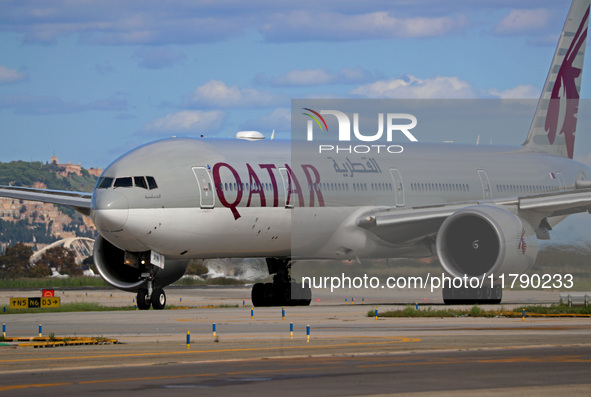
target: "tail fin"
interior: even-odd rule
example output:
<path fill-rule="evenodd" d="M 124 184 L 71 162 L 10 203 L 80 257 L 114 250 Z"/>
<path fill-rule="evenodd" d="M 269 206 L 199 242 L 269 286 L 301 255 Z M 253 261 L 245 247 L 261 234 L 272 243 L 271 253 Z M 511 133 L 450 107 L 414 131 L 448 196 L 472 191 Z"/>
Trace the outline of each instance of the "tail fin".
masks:
<path fill-rule="evenodd" d="M 565 23 L 558 44 L 528 135 L 523 146 L 530 149 L 544 151 L 561 156 L 573 158 L 574 146 L 583 63 L 589 18 L 589 9 L 591 0 L 573 0 L 572 4 Z"/>

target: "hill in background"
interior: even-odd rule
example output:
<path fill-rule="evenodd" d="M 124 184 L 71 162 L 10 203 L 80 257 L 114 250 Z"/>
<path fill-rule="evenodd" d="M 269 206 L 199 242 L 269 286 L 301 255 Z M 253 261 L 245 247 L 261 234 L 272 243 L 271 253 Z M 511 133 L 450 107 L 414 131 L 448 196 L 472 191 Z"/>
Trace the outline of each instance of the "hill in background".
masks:
<path fill-rule="evenodd" d="M 96 231 L 89 217 L 85 217 L 69 207 L 14 199 L 0 198 L 0 251 L 4 251 L 6 247 L 20 242 L 28 245 L 37 250 L 59 239 L 69 237 L 95 237 Z M 6 163 L 0 163 L 0 185 L 42 188 L 71 191 L 92 192 L 98 178 L 102 170 L 98 169 L 84 169 L 80 165 L 70 164 L 59 164 L 57 157 L 52 157 L 50 163 L 17 161 Z"/>

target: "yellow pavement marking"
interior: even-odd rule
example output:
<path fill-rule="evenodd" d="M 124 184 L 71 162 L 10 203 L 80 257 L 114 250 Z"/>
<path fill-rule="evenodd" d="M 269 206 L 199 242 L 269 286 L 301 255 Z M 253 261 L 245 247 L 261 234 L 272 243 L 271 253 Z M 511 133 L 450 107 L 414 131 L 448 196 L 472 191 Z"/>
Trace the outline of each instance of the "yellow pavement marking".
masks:
<path fill-rule="evenodd" d="M 538 358 L 522 357 L 508 358 L 494 359 L 448 359 L 439 361 L 417 362 L 403 362 L 379 364 L 374 364 L 358 365 L 358 368 L 372 368 L 383 367 L 406 366 L 435 365 L 450 364 L 473 363 L 512 363 L 535 362 L 555 362 L 559 363 L 576 362 L 591 362 L 591 359 L 582 359 L 581 356 L 547 356 Z"/>
<path fill-rule="evenodd" d="M 308 349 L 312 346 L 315 348 L 328 348 L 341 347 L 362 346 L 401 343 L 419 342 L 422 339 L 403 337 L 393 337 L 385 341 L 355 342 L 349 343 L 301 345 L 295 346 L 279 346 L 263 347 L 241 348 L 228 349 L 206 350 L 183 350 L 174 352 L 158 352 L 136 353 L 121 354 L 95 355 L 84 356 L 62 357 L 29 358 L 25 359 L 16 359 L 0 360 L 0 363 L 40 361 L 75 360 L 98 358 L 111 358 L 134 357 L 157 356 L 180 354 L 192 354 L 215 353 L 231 352 L 283 350 L 292 349 Z"/>
<path fill-rule="evenodd" d="M 50 387 L 59 386 L 70 385 L 73 383 L 54 383 L 52 384 L 40 384 L 22 385 L 4 386 L 0 386 L 0 391 L 14 390 L 30 388 L 37 388 Z"/>
<path fill-rule="evenodd" d="M 225 375 L 245 375 L 250 374 L 273 373 L 300 371 L 310 371 L 327 370 L 326 365 L 321 367 L 307 368 L 289 368 L 281 369 L 257 370 L 234 372 L 229 372 L 221 374 L 214 373 L 202 374 L 171 375 L 165 376 L 141 377 L 132 378 L 112 379 L 106 379 L 86 381 L 61 383 L 43 384 L 30 384 L 7 386 L 0 386 L 0 391 L 13 390 L 31 388 L 38 388 L 62 386 L 69 386 L 77 384 L 83 385 L 92 384 L 123 382 L 143 381 L 169 379 L 193 378 L 198 377 L 203 377 Z"/>
<path fill-rule="evenodd" d="M 199 377 L 210 377 L 224 375 L 234 376 L 239 375 L 291 372 L 313 371 L 339 368 L 335 365 L 331 366 L 299 367 L 296 365 L 295 367 L 275 369 L 270 369 L 226 372 L 222 373 L 192 374 L 127 378 L 115 379 L 105 379 L 75 382 L 35 384 L 28 384 L 4 386 L 0 386 L 0 391 L 15 390 L 31 388 L 44 388 L 62 386 L 108 383 L 142 381 L 169 379 L 194 378 Z M 388 367 L 395 366 L 413 366 L 436 365 L 458 364 L 467 363 L 508 363 L 531 362 L 591 362 L 591 358 L 587 359 L 580 355 L 572 355 L 568 356 L 546 356 L 538 358 L 523 357 L 492 359 L 478 359 L 468 358 L 446 359 L 434 361 L 409 362 L 404 359 L 399 362 L 393 363 L 375 364 L 357 365 L 357 368 Z M 367 361 L 381 359 L 380 357 L 364 357 L 360 358 Z M 252 350 L 254 349 L 225 349 L 220 351 Z M 344 359 L 334 357 L 327 361 L 341 361 Z M 399 338 L 405 341 L 418 341 L 413 338 Z M 378 342 L 381 343 L 398 343 L 394 341 L 388 342 Z M 417 359 L 424 359 L 424 357 L 418 356 Z"/>

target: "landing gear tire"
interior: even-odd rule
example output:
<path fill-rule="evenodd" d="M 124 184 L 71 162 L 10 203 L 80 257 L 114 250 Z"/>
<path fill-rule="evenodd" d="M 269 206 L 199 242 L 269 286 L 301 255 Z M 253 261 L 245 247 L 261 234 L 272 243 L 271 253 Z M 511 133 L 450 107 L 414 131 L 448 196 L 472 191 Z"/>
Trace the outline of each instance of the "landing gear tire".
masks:
<path fill-rule="evenodd" d="M 500 304 L 502 300 L 502 289 L 501 285 L 495 285 L 493 289 L 492 290 L 492 295 L 489 301 L 489 304 Z"/>
<path fill-rule="evenodd" d="M 139 310 L 149 310 L 151 303 L 147 289 L 140 289 L 137 294 L 136 298 L 137 306 Z"/>
<path fill-rule="evenodd" d="M 485 304 L 499 304 L 502 300 L 502 290 L 501 285 L 496 285 L 492 287 L 483 286 L 482 288 L 443 288 L 442 292 L 444 304 L 449 305 Z"/>
<path fill-rule="evenodd" d="M 265 302 L 265 285 L 267 284 L 259 283 L 255 283 L 251 291 L 251 299 L 253 306 L 258 307 L 262 306 Z"/>
<path fill-rule="evenodd" d="M 302 288 L 301 284 L 295 283 L 286 284 L 258 283 L 253 286 L 251 293 L 252 304 L 256 307 L 289 306 L 308 306 L 311 302 L 311 288 Z"/>
<path fill-rule="evenodd" d="M 267 263 L 270 274 L 276 273 L 273 279 L 273 283 L 258 283 L 253 286 L 251 293 L 252 304 L 257 307 L 284 306 L 308 306 L 311 302 L 312 295 L 310 288 L 305 288 L 299 283 L 292 282 L 289 273 L 291 266 L 291 259 L 267 258 Z"/>
<path fill-rule="evenodd" d="M 166 304 L 166 296 L 163 289 L 159 288 L 153 291 L 151 296 L 151 300 L 152 306 L 155 310 L 163 310 Z"/>

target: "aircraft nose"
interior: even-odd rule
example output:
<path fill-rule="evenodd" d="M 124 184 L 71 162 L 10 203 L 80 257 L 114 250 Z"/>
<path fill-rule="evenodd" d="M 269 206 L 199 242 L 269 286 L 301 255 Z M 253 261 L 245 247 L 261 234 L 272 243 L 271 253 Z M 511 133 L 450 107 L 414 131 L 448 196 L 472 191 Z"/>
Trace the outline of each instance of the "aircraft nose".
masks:
<path fill-rule="evenodd" d="M 122 194 L 112 190 L 95 190 L 92 200 L 93 218 L 95 225 L 100 231 L 111 232 L 120 231 L 127 221 L 129 206 L 127 198 Z"/>

